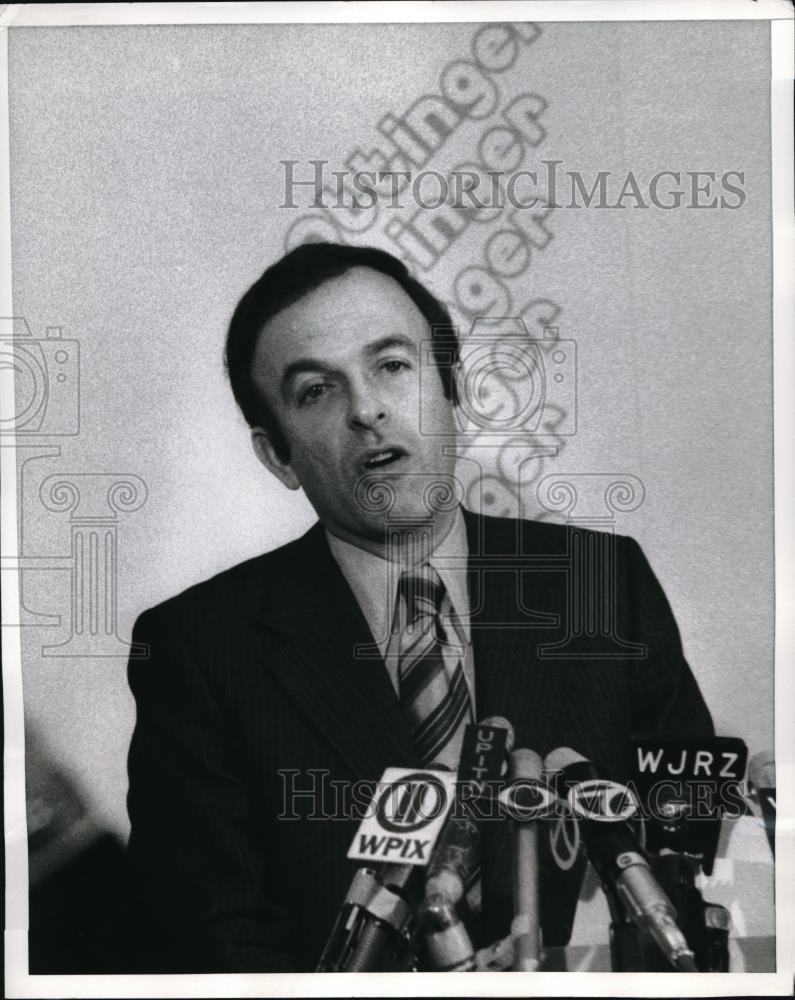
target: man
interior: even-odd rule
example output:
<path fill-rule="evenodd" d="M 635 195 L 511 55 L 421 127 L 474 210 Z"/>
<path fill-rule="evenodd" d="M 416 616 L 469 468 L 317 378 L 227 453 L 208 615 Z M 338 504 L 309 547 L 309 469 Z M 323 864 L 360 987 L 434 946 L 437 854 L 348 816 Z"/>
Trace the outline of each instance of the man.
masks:
<path fill-rule="evenodd" d="M 330 798 L 359 780 L 377 781 L 386 767 L 456 762 L 466 721 L 501 714 L 514 724 L 517 744 L 543 754 L 570 745 L 620 779 L 627 776 L 630 732 L 656 730 L 698 736 L 712 732 L 710 717 L 682 653 L 679 635 L 665 596 L 636 543 L 621 537 L 610 547 L 608 592 L 598 596 L 615 626 L 610 641 L 570 629 L 568 606 L 575 551 L 605 538 L 554 525 L 483 518 L 461 509 L 455 470 L 457 347 L 448 313 L 395 259 L 380 250 L 312 243 L 296 249 L 266 271 L 237 305 L 226 344 L 232 390 L 251 428 L 256 455 L 288 489 L 303 488 L 321 520 L 304 537 L 216 576 L 140 616 L 133 641 L 150 644 L 150 659 L 129 665 L 138 714 L 129 760 L 130 859 L 167 967 L 179 971 L 313 970 L 356 866 L 345 858 L 357 821 Z M 506 825 L 483 823 L 481 945 L 508 934 L 511 914 L 510 851 Z"/>

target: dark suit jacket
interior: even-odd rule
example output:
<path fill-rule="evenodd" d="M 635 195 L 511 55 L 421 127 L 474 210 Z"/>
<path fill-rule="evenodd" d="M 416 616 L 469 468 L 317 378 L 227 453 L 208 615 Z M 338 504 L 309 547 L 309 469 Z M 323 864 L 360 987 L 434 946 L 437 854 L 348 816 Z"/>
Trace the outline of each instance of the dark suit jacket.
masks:
<path fill-rule="evenodd" d="M 152 953 L 142 964 L 177 971 L 313 970 L 356 866 L 345 857 L 357 824 L 355 819 L 317 817 L 335 810 L 333 782 L 377 781 L 386 767 L 419 764 L 384 664 L 354 656 L 354 647 L 374 643 L 362 614 L 329 549 L 321 525 L 315 525 L 306 535 L 277 550 L 237 566 L 140 615 L 132 640 L 150 645 L 150 658 L 130 663 L 129 678 L 139 711 L 129 757 L 130 856 L 151 940 L 162 945 L 160 961 Z M 551 524 L 483 518 L 467 513 L 469 576 L 478 717 L 504 715 L 516 728 L 516 743 L 545 755 L 557 746 L 572 746 L 618 779 L 627 778 L 630 732 L 656 730 L 698 737 L 713 732 L 710 716 L 685 659 L 670 606 L 635 541 Z M 508 933 L 511 914 L 510 856 L 507 824 L 483 824 L 484 944 Z M 284 803 L 286 787 L 307 788 L 314 782 L 327 798 Z M 601 576 L 593 576 L 592 555 L 601 551 Z"/>

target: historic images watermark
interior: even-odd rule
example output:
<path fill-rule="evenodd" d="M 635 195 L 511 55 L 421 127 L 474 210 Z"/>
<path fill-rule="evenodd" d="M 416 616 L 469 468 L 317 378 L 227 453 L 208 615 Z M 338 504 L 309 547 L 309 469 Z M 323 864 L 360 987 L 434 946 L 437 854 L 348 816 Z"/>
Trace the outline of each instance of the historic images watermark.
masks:
<path fill-rule="evenodd" d="M 455 780 L 452 810 L 453 817 L 499 822 L 506 819 L 522 822 L 543 818 L 573 818 L 606 822 L 632 820 L 665 823 L 677 812 L 686 812 L 688 822 L 714 822 L 716 818 L 735 819 L 751 813 L 755 792 L 750 783 L 734 774 L 723 780 L 708 778 L 685 780 L 665 778 L 642 787 L 632 779 L 623 784 L 606 779 L 566 789 L 554 780 L 548 783 L 526 779 L 511 781 L 490 781 L 480 785 L 470 781 Z M 280 810 L 276 818 L 283 821 L 357 821 L 374 816 L 382 799 L 392 788 L 391 783 L 368 780 L 348 781 L 330 778 L 331 772 L 325 769 L 311 769 L 305 772 L 294 769 L 281 769 L 277 772 L 279 780 Z M 436 818 L 445 807 L 438 797 L 430 796 L 415 807 L 416 815 L 429 822 Z"/>
<path fill-rule="evenodd" d="M 577 641 L 584 629 L 599 635 L 604 657 L 643 659 L 648 651 L 618 635 L 612 591 L 617 516 L 636 511 L 645 499 L 645 487 L 632 473 L 549 474 L 546 463 L 559 457 L 567 441 L 578 432 L 578 343 L 560 327 L 561 305 L 537 291 L 533 268 L 539 253 L 547 253 L 552 242 L 551 213 L 564 206 L 563 191 L 568 183 L 572 205 L 597 205 L 613 197 L 614 178 L 602 170 L 595 179 L 561 169 L 563 161 L 540 157 L 547 136 L 548 98 L 525 86 L 533 73 L 527 57 L 543 33 L 537 24 L 481 26 L 470 39 L 470 58 L 453 59 L 440 70 L 438 91 L 421 95 L 402 114 L 388 112 L 377 122 L 378 144 L 366 152 L 357 147 L 336 170 L 320 157 L 305 164 L 283 158 L 284 210 L 300 212 L 285 235 L 285 249 L 309 240 L 385 244 L 414 270 L 433 280 L 435 269 L 465 235 L 477 238 L 481 252 L 459 269 L 442 298 L 458 322 L 449 364 L 456 363 L 456 439 L 445 446 L 459 458 L 455 475 L 417 479 L 416 492 L 427 506 L 427 525 L 417 525 L 418 545 L 432 546 L 433 515 L 463 503 L 471 509 L 498 516 L 564 520 L 575 529 L 599 527 L 599 546 L 575 544 L 552 565 L 549 560 L 504 559 L 499 571 L 517 574 L 552 571 L 565 575 L 567 600 L 563 639 L 538 646 L 539 658 L 578 658 Z M 361 478 L 356 498 L 368 512 L 381 515 L 399 550 L 408 526 L 392 514 L 396 491 L 387 470 Z M 646 184 L 661 204 L 685 198 L 662 182 L 686 183 L 695 202 L 702 198 L 702 171 L 692 176 L 662 172 Z M 438 379 L 439 354 L 430 339 L 420 360 L 420 378 Z M 630 171 L 615 195 L 623 206 L 640 187 Z M 462 147 L 452 139 L 467 126 L 474 137 L 472 151 L 456 163 Z M 378 645 L 356 648 L 357 658 L 380 657 Z M 420 402 L 420 433 L 433 433 Z M 510 80 L 506 72 L 523 64 L 528 73 Z M 384 600 L 388 603 L 393 581 L 384 580 Z M 734 176 L 725 171 L 726 196 Z M 605 581 L 605 586 L 587 586 L 592 579 Z"/>
<path fill-rule="evenodd" d="M 80 358 L 79 343 L 76 339 L 63 337 L 63 327 L 47 326 L 43 337 L 35 335 L 24 317 L 0 317 L 0 369 L 8 379 L 7 386 L 14 399 L 14 412 L 0 419 L 0 436 L 22 439 L 74 436 L 80 432 Z"/>
<path fill-rule="evenodd" d="M 557 555 L 522 553 L 501 556 L 497 564 L 485 554 L 472 553 L 466 567 L 450 562 L 448 569 L 513 575 L 525 627 L 538 624 L 554 625 L 522 600 L 527 575 L 557 573 L 565 579 L 565 601 L 561 623 L 564 635 L 556 641 L 540 641 L 535 650 L 539 659 L 593 660 L 597 659 L 642 660 L 648 655 L 645 645 L 627 641 L 619 632 L 615 594 L 617 576 L 616 517 L 636 511 L 645 500 L 646 490 L 640 478 L 628 473 L 553 473 L 541 478 L 535 498 L 544 510 L 563 519 L 571 529 L 566 549 Z M 455 366 L 457 442 L 469 435 L 479 442 L 494 440 L 506 455 L 505 443 L 523 463 L 536 460 L 536 436 L 545 434 L 547 420 L 557 420 L 560 433 L 576 433 L 576 343 L 553 336 L 533 340 L 520 318 L 483 319 L 461 346 L 460 354 L 451 346 L 447 363 Z M 364 474 L 357 483 L 356 499 L 363 511 L 383 518 L 388 548 L 393 550 L 383 582 L 383 606 L 390 607 L 405 556 L 407 536 L 412 535 L 418 562 L 435 550 L 436 519 L 463 504 L 468 486 L 459 472 L 391 473 L 388 467 Z M 423 421 L 424 380 L 438 379 L 445 352 L 432 337 L 421 345 L 418 361 L 421 434 L 436 434 L 432 420 Z M 421 509 L 410 524 L 397 507 L 399 486 L 411 478 L 411 494 L 421 501 Z M 357 658 L 380 658 L 382 652 L 377 644 L 356 647 Z M 586 651 L 578 643 L 585 636 L 591 638 Z M 376 642 L 387 643 L 390 637 L 382 634 Z M 506 620 L 501 627 L 516 627 Z"/>
<path fill-rule="evenodd" d="M 4 416 L 0 425 L 0 447 L 11 448 L 19 459 L 17 501 L 19 524 L 18 554 L 1 556 L 0 569 L 20 577 L 20 607 L 4 617 L 3 627 L 34 628 L 59 628 L 64 616 L 49 608 L 44 612 L 31 610 L 26 604 L 26 573 L 69 573 L 70 585 L 68 635 L 60 642 L 41 643 L 42 657 L 122 657 L 147 655 L 143 647 L 133 646 L 118 635 L 119 531 L 121 516 L 141 509 L 149 492 L 141 477 L 132 473 L 58 471 L 43 475 L 34 494 L 40 506 L 33 509 L 25 502 L 31 463 L 62 458 L 58 439 L 78 436 L 81 432 L 80 345 L 78 339 L 65 337 L 61 327 L 47 327 L 43 337 L 35 335 L 25 317 L 0 317 L 0 375 L 7 398 L 14 400 L 13 412 Z M 29 518 L 43 510 L 69 516 L 69 550 L 54 552 L 31 551 L 25 526 Z"/>
<path fill-rule="evenodd" d="M 470 421 L 458 441 L 459 473 L 468 507 L 497 516 L 528 514 L 542 519 L 549 514 L 538 505 L 533 493 L 548 460 L 557 457 L 576 428 L 576 351 L 569 350 L 560 326 L 561 306 L 529 283 L 538 253 L 546 253 L 554 237 L 549 220 L 554 209 L 541 205 L 519 211 L 495 193 L 495 207 L 478 207 L 477 190 L 500 190 L 512 175 L 538 168 L 535 159 L 547 137 L 546 114 L 550 102 L 525 82 L 533 79 L 529 55 L 543 32 L 536 23 L 488 24 L 473 32 L 467 57 L 454 58 L 440 69 L 436 91 L 422 94 L 403 112 L 387 112 L 375 123 L 376 139 L 365 142 L 342 159 L 341 170 L 329 171 L 324 160 L 315 161 L 308 177 L 299 178 L 297 161 L 279 164 L 279 169 L 293 170 L 292 179 L 307 181 L 300 191 L 318 203 L 297 212 L 284 237 L 285 250 L 310 240 L 377 243 L 405 260 L 410 268 L 433 281 L 435 269 L 465 235 L 479 243 L 480 250 L 467 249 L 467 263 L 459 268 L 446 288 L 434 288 L 456 319 L 462 354 L 476 353 L 475 363 L 464 368 L 472 375 L 458 415 Z M 525 391 L 517 392 L 519 378 L 529 365 L 497 341 L 500 334 L 536 342 L 533 387 L 545 395 L 543 407 L 534 398 L 535 439 L 509 433 Z M 455 176 L 463 206 L 450 199 L 432 210 L 410 201 L 411 187 L 421 171 L 421 198 L 429 204 L 434 200 L 435 174 Z M 564 386 L 556 377 L 541 379 L 538 360 L 549 360 L 554 350 L 570 373 Z M 357 203 L 353 182 L 365 172 L 376 173 L 372 204 Z M 513 194 L 526 194 L 526 178 L 513 181 Z"/>
<path fill-rule="evenodd" d="M 620 174 L 612 171 L 586 172 L 562 168 L 563 160 L 540 160 L 543 170 L 453 170 L 445 173 L 435 170 L 331 170 L 327 159 L 309 159 L 304 165 L 295 159 L 280 160 L 283 171 L 283 200 L 280 209 L 314 208 L 363 212 L 379 205 L 387 212 L 411 206 L 432 211 L 448 206 L 459 212 L 512 208 L 523 210 L 535 208 L 658 209 L 740 209 L 746 204 L 745 171 L 733 169 L 728 171 L 667 169 L 645 176 L 630 170 Z M 515 134 L 507 141 L 517 143 Z"/>

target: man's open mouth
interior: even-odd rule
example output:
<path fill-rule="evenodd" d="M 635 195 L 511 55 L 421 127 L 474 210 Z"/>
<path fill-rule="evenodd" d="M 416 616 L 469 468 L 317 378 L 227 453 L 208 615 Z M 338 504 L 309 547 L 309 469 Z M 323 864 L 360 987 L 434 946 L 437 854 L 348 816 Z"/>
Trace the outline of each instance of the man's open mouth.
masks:
<path fill-rule="evenodd" d="M 387 467 L 407 455 L 406 451 L 401 448 L 390 447 L 379 451 L 370 453 L 364 461 L 363 465 L 365 470 L 370 471 Z"/>

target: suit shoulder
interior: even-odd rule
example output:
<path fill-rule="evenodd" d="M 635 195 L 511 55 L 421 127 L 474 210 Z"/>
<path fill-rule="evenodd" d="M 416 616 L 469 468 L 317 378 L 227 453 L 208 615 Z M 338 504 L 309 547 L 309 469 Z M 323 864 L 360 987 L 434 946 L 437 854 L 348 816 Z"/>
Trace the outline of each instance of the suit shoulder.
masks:
<path fill-rule="evenodd" d="M 482 548 L 488 551 L 516 551 L 526 554 L 563 552 L 568 550 L 573 532 L 595 538 L 603 538 L 613 535 L 620 546 L 634 548 L 638 545 L 630 536 L 558 522 L 533 519 L 517 519 L 468 514 L 467 519 L 470 535 L 470 548 L 476 551 Z"/>
<path fill-rule="evenodd" d="M 287 570 L 306 558 L 318 528 L 316 524 L 308 533 L 275 549 L 243 561 L 191 586 L 142 612 L 140 617 L 149 620 L 168 620 L 186 617 L 195 618 L 205 613 L 215 612 L 221 607 L 241 607 L 264 601 Z"/>

